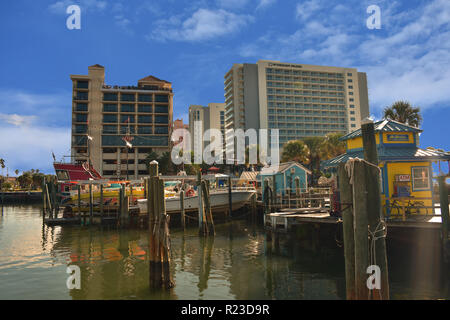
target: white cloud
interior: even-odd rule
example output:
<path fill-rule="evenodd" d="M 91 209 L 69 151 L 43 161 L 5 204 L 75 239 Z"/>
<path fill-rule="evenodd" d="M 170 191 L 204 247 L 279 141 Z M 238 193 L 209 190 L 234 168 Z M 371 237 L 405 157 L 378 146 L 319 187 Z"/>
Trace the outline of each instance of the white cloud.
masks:
<path fill-rule="evenodd" d="M 35 121 L 36 117 L 37 116 L 27 116 L 15 114 L 6 114 L 0 113 L 0 120 L 2 120 L 6 122 L 15 126 L 26 126 L 31 124 L 34 119 Z"/>
<path fill-rule="evenodd" d="M 44 172 L 49 173 L 53 173 L 52 163 L 53 161 L 51 152 L 53 152 L 59 157 L 70 154 L 70 128 L 47 128 L 28 126 L 14 126 L 0 125 L 0 134 L 2 141 L 0 151 L 0 158 L 5 159 L 5 164 L 9 169 L 10 173 L 17 169 L 21 171 L 32 169 L 39 169 Z"/>
<path fill-rule="evenodd" d="M 70 123 L 71 117 L 71 92 L 63 92 L 47 94 L 36 94 L 21 90 L 4 89 L 0 88 L 0 114 L 5 114 L 9 115 L 16 114 L 22 117 L 31 116 L 41 123 L 56 125 L 61 125 L 61 123 Z"/>
<path fill-rule="evenodd" d="M 248 24 L 253 21 L 253 17 L 248 15 L 243 15 L 232 13 L 222 9 L 217 10 L 199 9 L 188 18 L 183 21 L 180 16 L 174 16 L 165 20 L 158 20 L 156 23 L 156 28 L 149 37 L 156 40 L 197 41 L 208 40 L 236 32 Z"/>
<path fill-rule="evenodd" d="M 300 20 L 306 20 L 321 8 L 321 6 L 320 1 L 316 0 L 308 0 L 310 1 L 305 1 L 298 4 L 297 3 L 296 10 L 296 17 Z"/>
<path fill-rule="evenodd" d="M 271 32 L 255 41 L 241 47 L 240 54 L 245 57 L 254 57 L 258 59 L 269 59 L 310 64 L 356 67 L 359 71 L 367 73 L 371 111 L 379 111 L 384 107 L 399 99 L 405 99 L 425 109 L 439 104 L 450 103 L 450 71 L 447 67 L 450 63 L 450 1 L 435 0 L 409 10 L 400 7 L 395 3 L 389 3 L 386 7 L 382 5 L 382 30 L 374 31 L 365 28 L 365 8 L 363 3 L 357 7 L 347 4 L 321 6 L 320 1 L 306 1 L 297 6 L 297 18 L 303 22 L 296 31 L 290 34 L 276 33 Z"/>
<path fill-rule="evenodd" d="M 73 5 L 79 5 L 81 9 L 81 11 L 86 10 L 103 11 L 107 6 L 107 1 L 101 0 L 81 0 L 77 1 L 67 0 L 60 0 L 48 6 L 49 11 L 56 14 L 66 14 L 66 10 L 68 6 Z"/>
<path fill-rule="evenodd" d="M 268 7 L 272 5 L 277 1 L 275 0 L 260 0 L 258 5 L 256 9 L 263 9 Z"/>

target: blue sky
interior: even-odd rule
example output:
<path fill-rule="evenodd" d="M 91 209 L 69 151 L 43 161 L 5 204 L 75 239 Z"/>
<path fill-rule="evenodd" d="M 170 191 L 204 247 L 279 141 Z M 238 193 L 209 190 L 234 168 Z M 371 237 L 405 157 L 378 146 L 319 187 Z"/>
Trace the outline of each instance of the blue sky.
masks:
<path fill-rule="evenodd" d="M 199 1 L 164 0 L 158 1 L 65 0 L 35 1 L 16 0 L 5 2 L 0 13 L 0 34 L 2 46 L 0 53 L 0 158 L 4 158 L 11 174 L 15 169 L 24 170 L 35 168 L 52 173 L 52 151 L 59 157 L 70 154 L 71 85 L 70 74 L 87 74 L 87 67 L 97 63 L 105 66 L 107 84 L 130 85 L 150 74 L 172 82 L 174 90 L 174 118 L 182 118 L 187 122 L 187 111 L 190 104 L 206 104 L 210 102 L 223 102 L 223 76 L 233 63 L 255 63 L 259 58 L 298 63 L 353 67 L 367 73 L 371 114 L 378 119 L 384 107 L 399 99 L 405 99 L 422 108 L 424 120 L 422 127 L 421 147 L 433 146 L 450 150 L 449 132 L 450 106 L 450 0 L 417 1 L 337 0 L 221 0 Z M 75 3 L 81 7 L 81 30 L 68 30 L 66 26 L 66 7 Z M 381 8 L 381 29 L 367 29 L 366 21 L 370 14 L 366 12 L 367 6 L 376 4 Z"/>

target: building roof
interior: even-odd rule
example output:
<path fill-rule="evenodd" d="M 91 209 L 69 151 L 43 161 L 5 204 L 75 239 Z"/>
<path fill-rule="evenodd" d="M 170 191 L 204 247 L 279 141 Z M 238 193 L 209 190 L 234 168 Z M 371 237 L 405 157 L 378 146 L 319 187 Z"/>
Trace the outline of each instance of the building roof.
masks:
<path fill-rule="evenodd" d="M 171 84 L 169 83 L 172 83 L 165 80 L 160 79 L 152 75 L 150 75 L 148 76 L 143 78 L 137 81 L 140 82 L 144 82 L 148 81 L 153 82 L 162 82 Z"/>
<path fill-rule="evenodd" d="M 278 169 L 276 170 L 273 169 L 272 166 L 267 168 L 263 168 L 261 172 L 262 175 L 271 175 L 284 172 L 293 166 L 296 166 L 307 172 L 309 174 L 311 174 L 311 171 L 306 168 L 299 163 L 294 161 L 292 161 L 288 162 L 282 163 L 278 165 Z"/>
<path fill-rule="evenodd" d="M 374 123 L 374 131 L 377 132 L 412 132 L 416 133 L 423 131 L 418 128 L 408 125 L 392 120 L 388 119 L 384 119 Z M 346 140 L 354 138 L 361 136 L 361 128 L 342 136 L 339 140 Z"/>
<path fill-rule="evenodd" d="M 252 181 L 256 181 L 257 179 L 257 175 L 261 172 L 257 171 L 243 171 L 240 177 L 240 182 L 241 180 Z"/>
<path fill-rule="evenodd" d="M 93 65 L 88 67 L 90 68 L 93 67 L 99 68 L 103 68 L 104 70 L 104 66 L 97 64 Z"/>
<path fill-rule="evenodd" d="M 445 161 L 450 160 L 450 153 L 427 149 L 423 149 L 412 147 L 395 148 L 391 148 L 377 147 L 378 157 L 379 161 L 387 161 L 392 160 L 403 161 L 401 160 L 424 161 L 443 160 Z M 351 158 L 356 158 L 364 159 L 364 154 L 362 149 L 357 151 L 350 151 L 344 154 L 338 156 L 332 159 L 324 161 L 320 164 L 323 169 L 335 167 L 341 163 L 345 163 Z"/>

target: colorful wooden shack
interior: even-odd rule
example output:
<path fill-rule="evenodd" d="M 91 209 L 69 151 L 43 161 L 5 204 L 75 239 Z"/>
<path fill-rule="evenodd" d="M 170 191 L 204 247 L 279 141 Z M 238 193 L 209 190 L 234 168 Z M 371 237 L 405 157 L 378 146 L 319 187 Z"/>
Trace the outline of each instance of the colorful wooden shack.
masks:
<path fill-rule="evenodd" d="M 376 144 L 382 180 L 382 207 L 386 216 L 416 214 L 434 214 L 434 209 L 432 171 L 432 163 L 440 161 L 450 161 L 450 154 L 430 149 L 419 149 L 419 135 L 423 130 L 391 120 L 382 120 L 374 123 Z M 321 166 L 324 171 L 335 171 L 339 163 L 345 163 L 351 158 L 364 158 L 361 128 L 342 137 L 341 140 L 346 141 L 346 153 L 327 161 L 322 162 Z"/>
<path fill-rule="evenodd" d="M 295 180 L 298 179 L 299 181 L 300 190 L 303 192 L 308 189 L 308 176 L 312 172 L 303 166 L 295 161 L 290 161 L 292 162 L 281 163 L 276 170 L 263 168 L 256 179 L 260 179 L 261 186 L 264 186 L 264 181 L 267 180 L 273 191 L 275 191 L 276 195 L 285 195 L 287 188 L 295 192 L 296 184 Z"/>

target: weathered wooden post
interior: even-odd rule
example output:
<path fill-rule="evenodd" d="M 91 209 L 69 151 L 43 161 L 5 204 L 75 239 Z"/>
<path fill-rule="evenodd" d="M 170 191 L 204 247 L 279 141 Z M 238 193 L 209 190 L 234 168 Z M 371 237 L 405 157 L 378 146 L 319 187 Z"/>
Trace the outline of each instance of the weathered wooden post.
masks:
<path fill-rule="evenodd" d="M 369 299 L 369 293 L 366 281 L 368 277 L 366 271 L 369 264 L 369 253 L 368 228 L 367 205 L 367 186 L 366 184 L 364 162 L 354 161 L 353 166 L 353 186 L 354 184 L 353 193 L 354 223 L 355 263 L 355 295 L 357 300 L 365 300 Z"/>
<path fill-rule="evenodd" d="M 103 184 L 101 184 L 100 187 L 100 216 L 101 222 L 103 222 L 104 208 L 104 199 L 103 188 Z"/>
<path fill-rule="evenodd" d="M 448 263 L 447 255 L 450 254 L 445 250 L 449 250 L 448 244 L 449 238 L 448 239 L 449 229 L 449 210 L 448 191 L 446 186 L 445 177 L 440 175 L 438 178 L 439 187 L 440 203 L 442 225 L 442 236 L 443 242 L 444 254 Z"/>
<path fill-rule="evenodd" d="M 149 218 L 149 284 L 151 289 L 158 289 L 162 288 L 167 289 L 171 288 L 173 284 L 170 273 L 170 247 L 169 224 L 169 216 L 166 214 L 164 192 L 164 182 L 158 176 L 158 162 L 152 161 L 149 167 L 150 178 L 148 181 L 148 195 L 147 202 Z"/>
<path fill-rule="evenodd" d="M 367 212 L 369 228 L 370 248 L 371 255 L 370 262 L 380 268 L 381 285 L 380 289 L 373 289 L 372 294 L 372 299 L 381 299 L 385 300 L 389 299 L 389 288 L 388 271 L 385 236 L 387 232 L 381 206 L 381 171 L 378 165 L 378 158 L 373 121 L 367 121 L 361 125 L 365 161 L 373 165 L 365 165 L 366 186 L 367 196 Z"/>
<path fill-rule="evenodd" d="M 202 193 L 204 206 L 205 214 L 206 228 L 206 232 L 207 236 L 209 234 L 214 235 L 215 233 L 214 221 L 213 220 L 211 206 L 210 202 L 209 187 L 209 181 L 202 181 Z"/>
<path fill-rule="evenodd" d="M 41 186 L 42 203 L 43 207 L 43 219 L 45 219 L 45 215 L 47 210 L 47 205 L 46 200 L 45 189 L 46 181 L 44 176 Z M 2 201 L 2 206 L 3 204 L 3 199 Z"/>
<path fill-rule="evenodd" d="M 197 174 L 197 184 L 198 204 L 198 212 L 199 230 L 199 234 L 201 235 L 205 235 L 207 231 L 206 229 L 205 220 L 205 214 L 203 197 L 202 192 L 203 194 L 202 185 L 202 180 L 201 173 L 200 170 Z"/>
<path fill-rule="evenodd" d="M 81 185 L 79 184 L 77 184 L 77 191 L 78 197 L 77 201 L 78 207 L 78 215 L 81 220 Z"/>
<path fill-rule="evenodd" d="M 295 179 L 295 185 L 296 201 L 296 208 L 297 208 L 301 207 L 299 205 L 300 189 L 300 178 L 297 176 Z"/>
<path fill-rule="evenodd" d="M 158 164 L 156 161 L 152 161 L 149 165 L 149 170 L 150 178 L 146 181 L 148 182 L 147 195 L 148 224 L 149 226 L 149 280 L 150 288 L 156 288 L 160 287 L 160 283 L 158 281 L 158 274 L 156 257 L 157 255 L 157 243 L 155 235 L 155 220 L 157 208 L 155 201 L 157 194 L 156 196 L 155 180 L 158 179 Z"/>
<path fill-rule="evenodd" d="M 228 219 L 231 219 L 232 213 L 232 183 L 231 176 L 228 176 Z"/>
<path fill-rule="evenodd" d="M 185 229 L 185 214 L 184 197 L 184 190 L 181 190 L 180 193 L 180 213 L 181 225 L 183 229 L 184 231 Z"/>
<path fill-rule="evenodd" d="M 53 210 L 52 211 L 52 218 L 56 218 L 56 211 L 57 213 L 56 204 L 56 190 L 55 183 L 53 180 L 51 183 L 51 194 L 52 206 Z"/>
<path fill-rule="evenodd" d="M 276 182 L 276 176 L 275 172 L 272 176 L 272 188 L 273 198 L 272 205 L 277 208 L 278 208 L 278 196 Z"/>
<path fill-rule="evenodd" d="M 90 216 L 89 220 L 89 224 L 92 224 L 93 222 L 93 198 L 92 183 L 89 183 L 89 216 Z"/>
<path fill-rule="evenodd" d="M 352 188 L 349 182 L 349 178 L 345 168 L 345 164 L 340 164 L 338 170 L 341 212 L 343 220 L 343 232 L 344 250 L 345 266 L 346 288 L 346 296 L 347 300 L 353 300 L 356 298 L 355 293 L 355 253 L 353 216 L 352 201 Z"/>
<path fill-rule="evenodd" d="M 53 210 L 51 198 L 50 199 L 49 186 L 50 182 L 47 182 L 45 186 L 45 194 L 48 201 L 47 202 L 48 204 L 49 218 L 52 218 L 53 215 L 52 214 Z"/>

